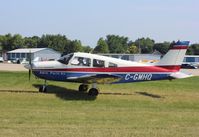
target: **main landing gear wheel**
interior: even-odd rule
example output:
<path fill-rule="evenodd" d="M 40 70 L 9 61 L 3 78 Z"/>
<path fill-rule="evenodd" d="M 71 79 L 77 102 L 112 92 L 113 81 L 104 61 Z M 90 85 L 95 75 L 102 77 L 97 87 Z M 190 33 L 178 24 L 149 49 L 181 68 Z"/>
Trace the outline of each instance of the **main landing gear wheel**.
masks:
<path fill-rule="evenodd" d="M 88 88 L 88 85 L 82 84 L 79 86 L 79 91 L 82 92 L 87 92 Z"/>
<path fill-rule="evenodd" d="M 98 89 L 94 88 L 91 88 L 88 93 L 88 95 L 93 96 L 97 96 L 99 93 Z"/>

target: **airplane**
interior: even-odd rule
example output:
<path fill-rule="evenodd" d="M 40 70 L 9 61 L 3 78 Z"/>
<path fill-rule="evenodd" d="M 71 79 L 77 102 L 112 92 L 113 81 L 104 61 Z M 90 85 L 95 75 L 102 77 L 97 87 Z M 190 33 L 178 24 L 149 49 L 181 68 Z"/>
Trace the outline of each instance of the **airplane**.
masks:
<path fill-rule="evenodd" d="M 159 80 L 163 80 L 168 79 L 168 80 L 182 78 L 190 77 L 190 75 L 180 72 L 181 65 L 183 61 L 186 52 L 190 41 L 178 41 L 170 45 L 169 51 L 161 58 L 159 62 L 156 62 L 151 64 L 147 64 L 119 59 L 95 54 L 78 52 L 69 54 L 61 57 L 57 60 L 53 61 L 30 62 L 24 67 L 29 69 L 29 80 L 30 78 L 31 72 L 37 77 L 45 80 L 44 84 L 39 88 L 39 92 L 47 92 L 47 87 L 46 80 L 81 83 L 79 87 L 79 92 L 87 92 L 88 90 L 88 95 L 95 96 L 99 95 L 99 90 L 96 84 L 116 84 L 123 83 L 138 82 Z M 90 84 L 93 86 L 89 89 Z"/>

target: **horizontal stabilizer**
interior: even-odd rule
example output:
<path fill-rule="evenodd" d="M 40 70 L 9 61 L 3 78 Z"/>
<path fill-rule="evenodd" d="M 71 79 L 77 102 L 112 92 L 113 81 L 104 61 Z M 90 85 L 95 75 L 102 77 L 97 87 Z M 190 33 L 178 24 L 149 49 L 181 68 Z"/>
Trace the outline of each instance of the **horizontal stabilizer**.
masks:
<path fill-rule="evenodd" d="M 176 79 L 186 78 L 191 77 L 194 75 L 184 73 L 182 72 L 175 72 L 177 73 L 173 73 L 169 76 Z"/>

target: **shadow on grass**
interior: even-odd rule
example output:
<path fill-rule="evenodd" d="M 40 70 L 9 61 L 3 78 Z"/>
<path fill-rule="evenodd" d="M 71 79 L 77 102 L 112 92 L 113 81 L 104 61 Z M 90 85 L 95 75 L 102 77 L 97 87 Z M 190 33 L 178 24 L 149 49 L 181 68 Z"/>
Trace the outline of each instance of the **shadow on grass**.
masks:
<path fill-rule="evenodd" d="M 18 90 L 8 89 L 2 90 L 1 88 L 0 92 L 4 92 L 17 93 L 35 93 L 33 94 L 37 93 L 35 94 L 40 93 L 32 90 Z"/>
<path fill-rule="evenodd" d="M 135 93 L 146 96 L 154 98 L 164 98 L 159 95 L 157 95 L 145 92 L 135 92 Z"/>
<path fill-rule="evenodd" d="M 101 93 L 99 94 L 108 95 L 136 95 L 133 93 L 117 93 L 111 92 L 107 92 L 105 93 Z"/>
<path fill-rule="evenodd" d="M 45 93 L 50 94 L 54 94 L 59 98 L 65 100 L 82 100 L 91 101 L 96 99 L 98 97 L 94 96 L 90 96 L 86 93 L 82 93 L 76 90 L 68 89 L 66 88 L 53 85 L 48 85 L 47 90 L 47 92 Z M 39 89 L 40 86 L 43 86 L 38 84 L 33 84 L 33 86 Z"/>
<path fill-rule="evenodd" d="M 59 98 L 65 100 L 82 100 L 91 101 L 96 99 L 98 97 L 94 96 L 89 96 L 88 93 L 82 93 L 76 90 L 70 89 L 53 85 L 48 85 L 46 94 L 54 94 Z M 137 94 L 149 97 L 156 98 L 165 98 L 159 95 L 149 93 L 145 92 L 141 92 L 127 93 L 120 93 L 110 92 L 106 92 L 102 93 L 102 92 L 98 94 L 107 95 L 122 95 L 126 96 L 135 95 Z M 39 87 L 43 85 L 37 84 L 33 84 L 33 86 L 37 88 L 38 90 L 38 91 L 23 90 L 10 90 L 8 89 L 4 90 L 0 90 L 0 92 L 5 92 L 26 93 L 40 93 L 39 90 Z"/>

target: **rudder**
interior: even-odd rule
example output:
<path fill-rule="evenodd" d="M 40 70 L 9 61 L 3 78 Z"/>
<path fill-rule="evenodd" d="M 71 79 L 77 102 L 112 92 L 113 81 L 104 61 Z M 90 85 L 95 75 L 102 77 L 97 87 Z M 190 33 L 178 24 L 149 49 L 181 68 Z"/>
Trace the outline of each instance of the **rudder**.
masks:
<path fill-rule="evenodd" d="M 176 43 L 172 43 L 169 50 L 157 64 L 159 66 L 167 66 L 180 67 L 182 63 L 187 50 L 188 49 L 189 41 L 177 41 Z"/>

